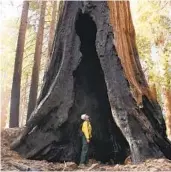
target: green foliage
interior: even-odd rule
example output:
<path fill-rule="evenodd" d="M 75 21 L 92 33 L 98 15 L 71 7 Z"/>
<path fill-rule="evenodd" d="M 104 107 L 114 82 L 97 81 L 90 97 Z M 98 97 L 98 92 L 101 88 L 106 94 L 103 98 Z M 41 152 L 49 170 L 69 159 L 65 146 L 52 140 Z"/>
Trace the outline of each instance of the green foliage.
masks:
<path fill-rule="evenodd" d="M 37 0 L 35 1 L 30 1 L 29 11 L 30 9 L 30 11 L 34 11 L 37 12 L 39 10 L 40 4 Z"/>
<path fill-rule="evenodd" d="M 150 58 L 150 41 L 147 36 L 142 35 L 138 34 L 136 35 L 137 37 L 136 42 L 138 46 L 139 50 L 139 56 L 142 58 L 140 59 L 146 60 Z"/>
<path fill-rule="evenodd" d="M 143 68 L 145 72 L 148 79 L 149 83 L 155 83 L 157 88 L 158 96 L 160 103 L 163 104 L 161 96 L 163 87 L 171 88 L 171 31 L 171 12 L 170 14 L 171 4 L 166 1 L 156 1 L 140 0 L 135 3 L 135 1 L 132 1 L 132 8 L 133 20 L 135 28 L 136 34 L 136 40 L 139 53 Z M 155 54 L 152 50 L 156 50 Z"/>
<path fill-rule="evenodd" d="M 19 25 L 18 18 L 12 18 L 14 19 L 9 19 L 5 21 L 3 21 L 3 28 L 1 28 L 0 36 L 1 46 L 1 63 L 0 68 L 2 84 L 3 84 L 5 88 L 7 86 L 10 90 L 11 85 L 10 84 L 12 79 L 12 75 L 9 75 L 13 73 L 13 69 L 15 56 L 16 44 L 17 39 L 18 35 L 18 31 Z"/>
<path fill-rule="evenodd" d="M 30 84 L 34 57 L 36 37 L 39 22 L 40 12 L 40 5 L 41 1 L 30 1 L 27 29 L 26 36 L 24 53 L 22 69 L 21 87 L 20 108 L 20 119 L 22 124 L 25 123 L 26 114 L 29 95 Z M 5 92 L 7 90 L 10 95 L 11 89 L 12 81 L 14 65 L 15 55 L 17 43 L 18 35 L 20 20 L 20 14 L 16 17 L 12 15 L 11 14 L 8 18 L 4 17 L 3 24 L 4 25 L 0 28 L 1 50 L 0 55 L 1 53 L 1 66 L 0 64 L 1 80 L 2 92 Z M 46 66 L 48 56 L 47 53 L 48 41 L 50 21 L 51 21 L 52 10 L 52 6 L 53 2 L 48 0 L 47 4 L 45 20 L 45 24 L 44 37 L 42 57 L 40 73 L 39 88 L 40 91 L 42 80 Z M 8 3 L 5 7 L 3 6 L 3 10 L 7 10 L 12 8 Z M 19 7 L 21 11 L 22 4 L 22 2 Z M 16 8 L 16 6 L 12 7 Z"/>

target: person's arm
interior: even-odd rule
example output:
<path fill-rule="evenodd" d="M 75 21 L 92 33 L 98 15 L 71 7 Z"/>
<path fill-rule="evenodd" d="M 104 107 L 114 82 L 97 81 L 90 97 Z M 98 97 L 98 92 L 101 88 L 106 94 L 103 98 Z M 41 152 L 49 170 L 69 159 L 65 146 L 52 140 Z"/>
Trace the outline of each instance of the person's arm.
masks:
<path fill-rule="evenodd" d="M 89 131 L 90 133 L 89 134 L 91 138 L 92 136 L 92 127 L 90 122 L 90 127 Z"/>
<path fill-rule="evenodd" d="M 90 141 L 88 129 L 88 124 L 86 120 L 83 124 L 82 128 L 82 132 L 83 132 L 86 138 L 87 142 L 89 142 Z"/>

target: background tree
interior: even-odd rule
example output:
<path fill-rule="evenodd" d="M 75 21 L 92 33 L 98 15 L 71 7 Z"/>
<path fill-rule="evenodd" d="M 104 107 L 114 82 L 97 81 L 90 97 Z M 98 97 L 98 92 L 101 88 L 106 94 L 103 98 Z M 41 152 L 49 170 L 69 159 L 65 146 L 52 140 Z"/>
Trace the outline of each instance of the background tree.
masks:
<path fill-rule="evenodd" d="M 170 85 L 168 81 L 171 80 L 171 74 L 169 70 L 171 63 L 170 52 L 171 48 L 170 39 L 171 39 L 170 34 L 171 34 L 170 7 L 171 4 L 169 2 L 159 1 L 151 2 L 153 1 L 140 1 L 136 2 L 132 2 L 132 7 L 133 19 L 137 36 L 137 44 L 140 57 L 146 77 L 152 88 L 155 83 L 157 99 L 163 108 L 163 112 L 166 118 L 167 123 L 171 120 L 167 119 L 170 115 L 165 114 L 170 114 L 169 109 L 166 105 L 170 105 L 164 101 L 168 98 L 164 97 L 170 92 Z M 144 9 L 144 5 L 147 7 Z M 169 125 L 168 123 L 167 127 L 167 129 Z M 165 91 L 162 90 L 169 90 Z"/>
<path fill-rule="evenodd" d="M 13 82 L 11 96 L 10 116 L 10 127 L 18 127 L 19 123 L 19 114 L 20 96 L 20 90 L 21 78 L 22 66 L 24 47 L 25 41 L 25 37 L 27 25 L 28 13 L 29 5 L 29 1 L 24 1 L 23 3 L 23 7 L 22 11 L 20 27 L 19 32 L 17 45 L 15 62 L 13 78 Z"/>
<path fill-rule="evenodd" d="M 11 91 L 12 80 L 14 59 L 15 55 L 16 47 L 17 46 L 13 43 L 17 40 L 17 36 L 19 27 L 19 23 L 17 23 L 18 18 L 14 17 L 13 20 L 7 19 L 9 20 L 2 20 L 3 24 L 3 27 L 1 28 L 0 35 L 2 45 L 1 46 L 1 55 L 1 65 L 0 69 L 1 77 L 1 124 L 2 122 L 1 127 L 4 128 L 8 124 L 9 126 L 9 107 Z M 8 33 L 7 31 L 8 29 Z"/>
<path fill-rule="evenodd" d="M 36 36 L 38 28 L 40 15 L 40 1 L 31 1 L 30 4 L 29 14 L 29 18 L 28 23 L 29 21 L 29 26 L 27 30 L 26 43 L 24 54 L 23 70 L 22 79 L 22 87 L 21 98 L 22 100 L 20 108 L 20 122 L 21 120 L 20 126 L 24 125 L 26 121 L 28 108 L 29 94 L 31 82 L 31 77 L 34 60 L 34 56 L 36 43 Z M 48 40 L 49 34 L 48 36 L 50 25 L 51 15 L 52 9 L 52 5 L 51 0 L 50 2 L 46 2 L 46 7 L 44 29 L 43 40 L 42 47 L 42 51 L 40 67 L 39 74 L 38 91 L 38 95 L 42 84 L 43 74 L 45 70 L 47 65 L 48 53 Z"/>
<path fill-rule="evenodd" d="M 1 102 L 3 102 L 2 114 L 3 119 L 5 119 L 5 126 L 8 127 L 9 123 L 9 110 L 10 96 L 12 81 L 13 70 L 14 64 L 14 60 L 16 48 L 16 43 L 19 27 L 20 15 L 22 7 L 22 2 L 14 3 L 13 4 L 7 1 L 3 1 L 2 4 L 3 15 L 1 15 L 3 24 L 3 27 L 0 28 L 1 30 L 0 34 L 1 34 L 2 49 L 1 58 L 2 56 L 1 65 L 1 71 L 0 69 L 1 75 L 2 87 L 1 91 L 2 91 Z M 26 34 L 24 51 L 23 58 L 22 71 L 20 89 L 20 102 L 19 125 L 20 127 L 24 125 L 26 121 L 28 105 L 29 93 L 31 82 L 31 76 L 33 65 L 36 40 L 36 35 L 39 22 L 40 14 L 40 1 L 30 1 L 29 6 L 28 18 L 27 23 L 27 30 Z M 45 71 L 47 67 L 48 53 L 48 46 L 50 23 L 52 16 L 52 10 L 53 2 L 49 1 L 47 4 L 44 28 L 43 42 L 42 55 L 39 74 L 38 95 L 40 90 L 42 83 L 44 71 Z M 7 13 L 8 9 L 16 13 Z M 57 10 L 59 7 L 57 4 Z M 7 100 L 3 101 L 2 100 Z"/>
<path fill-rule="evenodd" d="M 27 119 L 28 119 L 34 108 L 36 104 L 38 89 L 39 78 L 39 74 L 41 59 L 42 49 L 43 41 L 44 25 L 45 19 L 46 1 L 42 1 L 41 8 L 39 24 L 37 33 L 36 44 L 34 58 L 34 64 L 32 72 L 31 84 L 30 91 L 28 107 Z"/>

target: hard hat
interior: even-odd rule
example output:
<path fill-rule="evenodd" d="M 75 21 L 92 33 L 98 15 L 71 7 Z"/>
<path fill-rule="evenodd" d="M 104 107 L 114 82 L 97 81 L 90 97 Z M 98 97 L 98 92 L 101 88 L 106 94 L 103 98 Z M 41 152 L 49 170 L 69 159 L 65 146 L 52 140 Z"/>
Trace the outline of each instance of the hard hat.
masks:
<path fill-rule="evenodd" d="M 86 120 L 87 116 L 86 114 L 82 114 L 81 117 L 82 120 Z"/>

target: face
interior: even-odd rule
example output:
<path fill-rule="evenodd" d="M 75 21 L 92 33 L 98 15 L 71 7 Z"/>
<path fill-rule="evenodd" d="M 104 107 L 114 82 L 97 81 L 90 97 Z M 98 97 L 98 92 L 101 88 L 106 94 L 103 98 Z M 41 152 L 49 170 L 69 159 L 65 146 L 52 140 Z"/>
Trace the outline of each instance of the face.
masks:
<path fill-rule="evenodd" d="M 90 116 L 86 115 L 86 120 L 89 121 L 89 117 Z"/>

